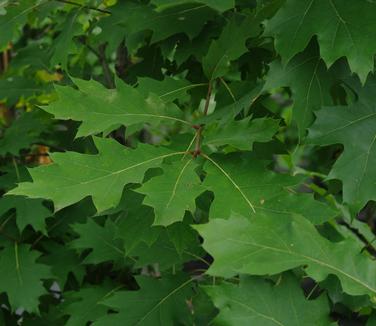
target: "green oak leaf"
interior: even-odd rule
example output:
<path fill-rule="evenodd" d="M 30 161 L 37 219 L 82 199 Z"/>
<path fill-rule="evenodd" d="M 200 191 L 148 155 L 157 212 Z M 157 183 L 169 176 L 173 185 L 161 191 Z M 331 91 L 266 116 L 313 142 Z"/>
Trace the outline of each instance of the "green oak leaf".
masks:
<path fill-rule="evenodd" d="M 89 218 L 85 224 L 74 224 L 72 227 L 75 232 L 79 235 L 79 238 L 74 240 L 69 244 L 71 248 L 83 250 L 86 249 L 92 249 L 89 255 L 85 257 L 83 263 L 88 264 L 96 264 L 107 261 L 115 261 L 124 259 L 125 254 L 122 243 L 119 239 L 114 239 L 117 229 L 116 225 L 109 219 L 108 219 L 103 227 L 96 223 L 93 219 Z"/>
<path fill-rule="evenodd" d="M 346 56 L 351 70 L 357 73 L 364 83 L 369 72 L 373 71 L 374 63 L 374 55 L 376 51 L 376 39 L 372 36 L 376 25 L 374 18 L 374 13 L 376 9 L 376 4 L 366 0 L 350 1 L 342 0 L 287 0 L 279 11 L 266 25 L 265 35 L 274 37 L 276 50 L 281 56 L 285 64 L 297 53 L 303 51 L 313 36 L 317 36 L 320 47 L 320 54 L 328 66 L 332 65 L 339 58 Z"/>
<path fill-rule="evenodd" d="M 314 300 L 306 300 L 297 280 L 289 274 L 283 274 L 277 285 L 260 278 L 245 276 L 241 277 L 239 284 L 222 284 L 214 286 L 205 286 L 204 289 L 214 301 L 215 306 L 219 309 L 219 313 L 214 320 L 214 324 L 223 325 L 260 325 L 264 326 L 268 325 L 272 326 L 277 325 L 299 326 L 303 325 L 310 326 L 325 326 L 330 324 L 329 317 L 329 307 L 327 298 L 323 295 L 319 298 Z"/>
<path fill-rule="evenodd" d="M 69 315 L 69 318 L 65 326 L 78 326 L 87 325 L 88 322 L 92 322 L 106 315 L 108 308 L 101 303 L 109 297 L 121 287 L 114 288 L 105 283 L 99 286 L 85 287 L 81 288 L 78 292 L 71 292 L 65 293 L 62 311 L 63 314 Z"/>
<path fill-rule="evenodd" d="M 254 16 L 249 16 L 245 18 L 242 16 L 234 15 L 224 28 L 221 34 L 217 40 L 212 41 L 207 54 L 202 59 L 204 73 L 209 80 L 213 80 L 226 74 L 229 69 L 231 61 L 232 61 L 238 58 L 248 50 L 245 44 L 247 39 L 258 34 L 258 25 L 254 20 Z"/>
<path fill-rule="evenodd" d="M 13 164 L 6 167 L 2 167 L 1 172 L 4 174 L 0 175 L 0 179 L 1 189 L 4 191 L 8 191 L 16 187 L 18 182 L 23 181 L 31 181 L 30 175 L 26 167 L 22 165 L 17 165 L 18 169 L 16 171 L 14 164 Z"/>
<path fill-rule="evenodd" d="M 218 310 L 214 305 L 211 298 L 207 294 L 201 287 L 196 290 L 197 291 L 196 295 L 192 298 L 192 304 L 194 309 L 193 313 L 194 317 L 193 325 L 210 325 L 215 316 L 218 314 Z"/>
<path fill-rule="evenodd" d="M 192 280 L 183 275 L 177 275 L 172 277 L 166 277 L 159 279 L 142 276 L 136 278 L 140 288 L 138 291 L 118 291 L 109 298 L 102 301 L 101 303 L 117 312 L 98 319 L 93 325 L 98 326 L 132 325 L 155 326 L 176 325 L 181 323 L 186 324 L 191 318 L 191 313 L 188 306 L 187 301 L 191 299 L 194 294 L 192 287 Z"/>
<path fill-rule="evenodd" d="M 27 318 L 23 318 L 23 324 L 26 326 L 48 326 L 52 325 L 57 326 L 61 326 L 65 325 L 65 320 L 61 317 L 59 309 L 55 306 L 51 306 L 48 312 L 43 312 L 39 315 L 28 316 Z M 17 323 L 17 317 L 14 322 Z"/>
<path fill-rule="evenodd" d="M 128 4 L 130 12 L 123 16 L 122 22 L 125 26 L 128 34 L 133 34 L 148 30 L 152 32 L 151 43 L 158 42 L 171 36 L 178 33 L 184 33 L 191 39 L 199 34 L 207 21 L 213 19 L 217 13 L 206 5 L 191 3 L 170 7 L 160 12 L 155 11 L 149 6 L 134 4 Z"/>
<path fill-rule="evenodd" d="M 267 142 L 271 140 L 274 134 L 278 131 L 279 125 L 279 121 L 271 118 L 263 118 L 255 119 L 248 118 L 238 121 L 231 121 L 225 124 L 221 125 L 207 126 L 204 131 L 204 139 L 203 144 L 211 147 L 212 146 L 219 147 L 227 145 L 240 150 L 251 150 L 254 142 Z"/>
<path fill-rule="evenodd" d="M 88 81 L 77 79 L 72 79 L 78 88 L 78 90 L 68 86 L 55 86 L 56 91 L 58 96 L 58 100 L 42 108 L 46 111 L 52 114 L 58 119 L 66 120 L 70 119 L 82 122 L 77 133 L 77 137 L 87 136 L 105 131 L 107 133 L 117 128 L 122 124 L 128 126 L 144 123 L 157 124 L 162 121 L 171 122 L 189 123 L 179 118 L 181 114 L 180 110 L 172 103 L 167 104 L 155 94 L 146 97 L 136 89 L 117 79 L 117 89 L 108 89 L 98 82 L 92 80 Z"/>
<path fill-rule="evenodd" d="M 17 225 L 21 232 L 24 230 L 27 225 L 31 225 L 35 231 L 40 231 L 46 233 L 45 223 L 45 219 L 53 214 L 43 204 L 43 200 L 39 199 L 35 199 L 27 198 L 20 196 L 7 196 L 0 199 L 0 215 L 2 215 L 8 211 L 12 209 L 16 209 L 16 221 Z"/>
<path fill-rule="evenodd" d="M 12 59 L 11 67 L 15 69 L 23 69 L 26 67 L 30 68 L 34 71 L 40 69 L 49 70 L 49 60 L 48 51 L 45 49 L 40 47 L 40 44 L 36 43 L 34 44 L 30 44 L 26 47 L 21 48 L 17 52 L 17 56 Z M 29 89 L 35 82 L 34 80 L 30 80 L 26 79 L 27 83 L 23 82 L 25 79 L 24 77 L 12 76 L 11 81 L 15 80 L 19 81 L 14 86 L 22 85 L 24 89 Z M 40 87 L 35 91 L 40 91 L 42 85 L 37 85 Z M 15 94 L 18 87 L 15 87 L 14 91 Z"/>
<path fill-rule="evenodd" d="M 56 239 L 56 238 L 63 237 L 65 242 L 72 240 L 72 225 L 79 223 L 85 223 L 87 219 L 95 215 L 96 214 L 96 210 L 90 197 L 88 197 L 80 201 L 75 204 L 65 208 L 59 211 L 54 213 L 54 219 L 58 227 L 50 227 L 48 231 L 49 236 Z"/>
<path fill-rule="evenodd" d="M 302 180 L 300 177 L 295 177 L 284 174 L 278 174 L 267 169 L 268 162 L 259 160 L 251 155 L 245 155 L 231 154 L 233 155 L 220 156 L 213 158 L 207 157 L 209 161 L 206 163 L 205 168 L 207 175 L 202 185 L 214 193 L 214 199 L 210 208 L 210 216 L 214 218 L 228 218 L 234 213 L 248 217 L 255 216 L 273 216 L 278 219 L 288 216 L 300 215 L 305 217 L 313 223 L 320 224 L 335 217 L 338 213 L 324 204 L 313 199 L 312 195 L 308 194 L 299 194 L 294 191 L 294 187 L 300 184 Z"/>
<path fill-rule="evenodd" d="M 3 310 L 0 310 L 0 323 L 4 325 L 6 325 L 6 321 Z"/>
<path fill-rule="evenodd" d="M 139 193 L 130 191 L 126 193 L 124 203 L 125 207 L 123 212 L 116 218 L 117 228 L 115 238 L 121 239 L 123 243 L 125 255 L 135 261 L 135 268 L 141 268 L 150 265 L 157 264 L 160 271 L 175 268 L 185 262 L 196 260 L 205 261 L 201 259 L 203 252 L 197 232 L 190 228 L 188 224 L 184 222 L 173 223 L 167 227 L 157 226 L 153 225 L 154 219 L 154 212 L 152 208 L 141 204 L 145 197 Z"/>
<path fill-rule="evenodd" d="M 291 217 L 255 216 L 251 220 L 240 216 L 233 216 L 229 219 L 212 219 L 208 224 L 194 226 L 204 239 L 203 247 L 214 259 L 214 263 L 209 267 L 208 274 L 217 276 L 230 277 L 239 273 L 255 275 L 272 275 L 301 266 L 305 266 L 304 271 L 311 277 L 318 282 L 322 281 L 332 274 L 338 277 L 341 282 L 343 291 L 351 295 L 361 295 L 366 294 L 374 298 L 376 294 L 376 272 L 373 261 L 362 252 L 361 245 L 353 239 L 349 238 L 341 242 L 333 243 L 322 237 L 311 223 L 301 216 L 296 215 Z"/>
<path fill-rule="evenodd" d="M 180 268 L 185 263 L 192 261 L 199 260 L 204 262 L 205 266 L 209 266 L 207 262 L 201 258 L 204 254 L 204 252 L 200 245 L 199 237 L 195 234 L 189 234 L 189 228 L 187 225 L 184 231 L 179 234 L 184 238 L 177 242 L 176 235 L 177 231 L 173 223 L 167 230 L 165 229 L 159 232 L 159 237 L 149 246 L 146 241 L 140 242 L 138 246 L 133 249 L 132 255 L 137 258 L 134 267 L 137 268 L 142 268 L 146 266 L 158 266 L 158 270 L 162 272 L 167 272 L 171 270 L 171 268 Z M 192 241 L 188 243 L 186 240 L 188 239 Z"/>
<path fill-rule="evenodd" d="M 348 106 L 327 107 L 317 112 L 317 118 L 314 124 L 309 130 L 309 142 L 320 145 L 343 144 L 344 148 L 344 152 L 335 163 L 327 179 L 338 179 L 342 181 L 343 185 L 343 198 L 344 202 L 350 205 L 355 211 L 359 211 L 368 201 L 376 199 L 375 193 L 376 173 L 375 167 L 376 161 L 376 133 L 375 129 L 376 117 L 376 109 L 374 91 L 376 88 L 376 80 L 373 78 L 369 80 L 364 88 L 353 84 L 358 94 L 359 98 L 356 102 Z"/>
<path fill-rule="evenodd" d="M 167 8 L 186 3 L 190 3 L 195 2 L 200 3 L 212 8 L 221 12 L 228 10 L 234 7 L 235 5 L 235 1 L 233 0 L 220 0 L 222 1 L 214 0 L 162 0 L 153 0 L 150 2 L 156 6 L 158 11 L 163 10 Z"/>
<path fill-rule="evenodd" d="M 304 52 L 299 54 L 292 59 L 289 63 L 284 66 L 277 60 L 271 63 L 269 72 L 266 76 L 266 82 L 263 88 L 264 91 L 284 87 L 290 87 L 292 93 L 292 97 L 294 101 L 293 110 L 293 118 L 296 122 L 299 130 L 300 139 L 304 137 L 306 133 L 306 128 L 313 122 L 313 111 L 320 109 L 324 105 L 332 104 L 330 89 L 331 85 L 334 81 L 332 71 L 327 70 L 323 61 L 320 57 L 318 51 L 316 44 L 311 44 Z"/>
<path fill-rule="evenodd" d="M 189 224 L 182 222 L 173 223 L 167 227 L 157 226 L 153 226 L 154 218 L 154 212 L 152 208 L 142 204 L 145 196 L 133 191 L 126 191 L 123 203 L 125 208 L 116 219 L 117 228 L 115 238 L 121 239 L 123 243 L 126 256 L 131 258 L 135 263 L 134 268 L 142 268 L 146 266 L 154 265 L 158 266 L 159 271 L 164 271 L 181 265 L 185 262 L 196 260 L 204 261 L 200 257 L 204 254 L 200 245 L 200 241 L 197 232 L 190 228 Z"/>
<path fill-rule="evenodd" d="M 243 111 L 247 111 L 255 100 L 260 96 L 263 84 L 259 84 L 255 85 L 246 83 L 247 89 L 246 94 L 241 94 L 235 98 L 232 102 L 223 106 L 216 107 L 214 113 L 201 117 L 194 122 L 200 124 L 210 124 L 214 122 L 217 122 L 222 125 L 227 124 L 229 120 L 232 120 Z M 231 93 L 235 93 L 232 90 Z"/>
<path fill-rule="evenodd" d="M 0 15 L 0 30 L 2 31 L 0 35 L 0 51 L 7 47 L 8 43 L 14 38 L 17 33 L 18 29 L 26 23 L 28 15 L 44 3 L 40 1 L 30 0 L 24 0 L 15 3 L 12 1 L 8 2 L 5 8 L 5 14 Z M 3 4 L 1 2 L 1 7 Z"/>
<path fill-rule="evenodd" d="M 102 31 L 97 37 L 101 43 L 110 40 L 110 48 L 115 49 L 118 44 L 125 38 L 126 45 L 131 53 L 135 52 L 143 43 L 147 32 L 151 33 L 150 43 L 152 44 L 168 38 L 175 34 L 181 33 L 186 35 L 191 39 L 198 35 L 207 21 L 211 20 L 216 16 L 217 12 L 211 8 L 202 4 L 190 2 L 166 8 L 162 11 L 158 11 L 150 5 L 127 1 L 128 2 L 120 1 L 116 6 L 110 7 L 111 15 L 103 19 L 100 23 Z"/>
<path fill-rule="evenodd" d="M 92 42 L 97 46 L 100 44 L 106 44 L 105 52 L 107 56 L 112 55 L 118 48 L 121 43 L 124 42 L 124 36 L 126 39 L 126 46 L 129 54 L 134 54 L 145 42 L 144 40 L 145 36 L 143 32 L 139 33 L 132 33 L 129 26 L 125 20 L 124 22 L 124 14 L 127 14 L 128 19 L 132 19 L 130 13 L 137 13 L 133 10 L 137 10 L 138 6 L 136 3 L 120 1 L 114 6 L 109 8 L 111 11 L 111 15 L 106 15 L 100 19 L 97 25 L 100 30 L 100 34 L 93 35 Z"/>
<path fill-rule="evenodd" d="M 50 87 L 48 85 L 38 84 L 35 80 L 23 77 L 15 76 L 10 77 L 12 78 L 0 79 L 0 100 L 5 100 L 8 106 L 12 106 L 16 104 L 19 100 L 23 99 L 27 99 L 33 96 L 41 93 L 44 91 L 50 90 Z"/>
<path fill-rule="evenodd" d="M 163 54 L 171 61 L 174 61 L 179 67 L 185 62 L 191 58 L 193 58 L 199 62 L 202 62 L 202 59 L 207 53 L 213 38 L 218 37 L 218 31 L 214 29 L 205 31 L 205 30 L 192 40 L 187 38 L 181 37 L 177 39 L 171 38 L 169 42 L 164 42 L 161 49 Z"/>
<path fill-rule="evenodd" d="M 179 255 L 185 254 L 189 255 L 188 249 L 189 250 L 193 248 L 192 244 L 198 244 L 198 236 L 197 232 L 190 227 L 187 223 L 182 222 L 178 222 L 171 225 L 167 228 L 167 233 L 170 240 L 174 245 L 175 248 Z M 194 258 L 198 258 L 191 255 L 191 259 Z"/>
<path fill-rule="evenodd" d="M 186 80 L 182 79 L 175 79 L 171 77 L 167 76 L 161 81 L 147 77 L 142 77 L 138 78 L 138 85 L 137 90 L 145 95 L 145 99 L 151 93 L 158 95 L 163 102 L 171 102 L 177 99 L 182 99 L 187 95 L 187 91 L 195 87 L 200 86 L 206 86 L 206 84 L 192 84 Z"/>
<path fill-rule="evenodd" d="M 41 134 L 46 128 L 46 121 L 44 121 L 44 116 L 41 112 L 36 111 L 32 112 L 28 112 L 24 113 L 7 128 L 4 133 L 2 138 L 0 140 L 0 155 L 13 154 L 14 156 L 18 156 L 20 150 L 28 148 L 34 143 L 38 142 L 41 138 Z"/>
<path fill-rule="evenodd" d="M 376 313 L 372 313 L 370 317 L 367 321 L 367 322 L 366 326 L 372 326 L 376 324 Z"/>
<path fill-rule="evenodd" d="M 78 35 L 82 32 L 80 24 L 78 22 L 78 18 L 81 11 L 79 10 L 72 10 L 66 17 L 60 27 L 61 31 L 57 38 L 53 41 L 53 45 L 50 49 L 50 56 L 51 54 L 50 63 L 52 65 L 61 65 L 65 69 L 67 68 L 68 56 L 70 54 L 77 52 L 77 48 L 73 40 L 73 37 Z"/>
<path fill-rule="evenodd" d="M 33 182 L 21 182 L 18 187 L 12 190 L 7 194 L 22 195 L 33 198 L 42 198 L 52 200 L 55 206 L 55 210 L 59 210 L 81 200 L 90 195 L 98 212 L 102 212 L 117 205 L 120 201 L 123 188 L 128 183 L 141 183 L 147 170 L 159 166 L 166 157 L 181 156 L 184 152 L 172 152 L 168 149 L 149 145 L 141 144 L 134 151 L 121 145 L 112 139 L 96 138 L 95 141 L 99 154 L 92 155 L 73 152 L 59 153 L 51 153 L 53 164 L 41 166 L 29 170 Z"/>
<path fill-rule="evenodd" d="M 127 191 L 124 197 L 124 211 L 120 215 L 117 222 L 116 238 L 120 238 L 123 242 L 126 255 L 129 256 L 133 254 L 133 249 L 137 248 L 139 244 L 143 242 L 150 246 L 157 240 L 160 234 L 162 227 L 152 225 L 154 221 L 154 212 L 152 208 L 141 204 L 145 196 L 133 191 Z"/>
<path fill-rule="evenodd" d="M 0 0 L 0 217 L 0 324 L 25 326 L 146 325 L 155 326 L 258 325 L 309 326 L 354 323 L 373 325 L 376 306 L 375 229 L 373 221 L 376 209 L 376 148 L 376 80 L 374 76 L 376 0 L 160 0 Z M 48 159 L 40 158 L 39 143 L 49 148 Z M 208 112 L 204 114 L 205 96 L 210 95 Z M 105 86 L 109 76 L 113 85 Z"/>
<path fill-rule="evenodd" d="M 170 53 L 172 46 L 173 59 L 179 66 L 192 56 L 200 62 L 204 57 L 208 55 L 209 46 L 212 50 L 211 55 L 213 60 L 218 60 L 218 56 L 221 56 L 221 50 L 224 55 L 228 53 L 242 52 L 245 48 L 235 42 L 235 38 L 227 35 L 225 30 L 231 28 L 237 28 L 240 35 L 237 32 L 235 36 L 240 37 L 240 42 L 246 41 L 247 33 L 251 37 L 255 37 L 262 32 L 261 23 L 265 20 L 271 17 L 280 6 L 283 0 L 270 0 L 266 1 L 259 1 L 255 9 L 253 4 L 244 0 L 245 5 L 251 7 L 253 11 L 244 10 L 240 15 L 246 17 L 243 24 L 236 24 L 231 27 L 231 21 L 239 19 L 239 23 L 243 20 L 236 13 L 237 18 L 233 16 L 229 19 L 226 17 L 227 24 L 222 31 L 222 35 L 218 38 L 219 33 L 216 28 L 210 29 L 204 29 L 198 36 L 191 40 L 184 38 L 179 38 L 177 42 L 170 38 L 171 43 L 162 43 L 162 52 L 164 44 Z M 208 0 L 195 0 L 196 2 L 201 1 L 214 8 L 212 3 L 219 7 L 220 6 L 230 5 L 230 1 L 226 0 L 218 1 L 214 0 L 210 0 L 210 5 Z M 227 73 L 230 70 L 226 66 L 230 63 L 226 56 L 218 63 L 222 70 Z M 155 0 L 158 1 L 172 1 L 176 4 L 176 0 Z M 236 3 L 237 6 L 243 6 L 239 3 Z M 241 82 L 244 86 L 245 79 Z M 234 12 L 240 12 L 235 8 Z M 248 26 L 244 26 L 248 20 Z M 212 41 L 217 38 L 216 42 Z M 226 41 L 229 42 L 227 47 Z M 210 62 L 206 62 L 210 66 Z"/>
<path fill-rule="evenodd" d="M 154 208 L 155 216 L 154 225 L 162 225 L 166 226 L 178 221 L 182 221 L 186 211 L 194 212 L 195 206 L 195 199 L 205 190 L 200 185 L 201 181 L 195 170 L 198 168 L 192 157 L 174 162 L 171 164 L 165 164 L 161 166 L 164 172 L 162 175 L 154 177 L 135 191 L 146 195 L 144 204 Z"/>
<path fill-rule="evenodd" d="M 58 244 L 52 241 L 47 241 L 41 245 L 48 254 L 41 257 L 38 261 L 51 267 L 51 272 L 54 276 L 61 286 L 63 288 L 67 281 L 70 273 L 73 273 L 80 285 L 85 275 L 85 266 L 81 264 L 81 260 L 75 250 L 71 250 L 65 245 Z"/>
<path fill-rule="evenodd" d="M 346 237 L 352 237 L 357 240 L 362 242 L 362 241 L 357 235 L 357 234 L 361 234 L 363 238 L 364 239 L 370 243 L 374 243 L 373 242 L 375 238 L 375 235 L 372 230 L 372 227 L 366 223 L 365 223 L 359 219 L 355 219 L 350 215 L 352 214 L 347 214 L 347 216 L 343 216 L 343 219 L 346 224 L 342 223 L 339 223 L 337 227 L 337 231 L 345 235 L 343 236 Z M 350 230 L 348 227 L 349 225 L 351 228 Z"/>
<path fill-rule="evenodd" d="M 365 307 L 369 306 L 371 303 L 367 295 L 357 296 L 351 296 L 343 292 L 340 282 L 337 278 L 333 276 L 329 276 L 326 280 L 320 283 L 320 287 L 326 290 L 327 294 L 330 299 L 332 304 L 341 304 L 349 308 L 353 311 L 358 311 Z"/>
<path fill-rule="evenodd" d="M 4 248 L 0 253 L 0 292 L 4 292 L 7 294 L 12 310 L 22 307 L 24 309 L 29 312 L 38 312 L 39 298 L 42 295 L 46 293 L 41 280 L 52 278 L 49 266 L 41 264 L 35 262 L 39 256 L 38 252 L 30 251 L 29 245 L 15 243 Z"/>

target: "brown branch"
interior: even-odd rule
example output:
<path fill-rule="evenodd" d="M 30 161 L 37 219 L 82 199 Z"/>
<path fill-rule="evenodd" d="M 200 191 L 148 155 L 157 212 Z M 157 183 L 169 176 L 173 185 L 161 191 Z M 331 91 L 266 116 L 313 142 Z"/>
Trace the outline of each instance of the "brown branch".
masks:
<path fill-rule="evenodd" d="M 36 157 L 48 157 L 49 155 L 49 153 L 28 153 L 20 155 L 21 158 Z"/>
<path fill-rule="evenodd" d="M 98 50 L 98 54 L 99 54 L 98 58 L 102 66 L 103 70 L 104 77 L 106 81 L 109 88 L 115 88 L 115 86 L 112 74 L 110 68 L 106 59 L 105 51 L 107 46 L 107 43 L 102 43 L 104 44 L 99 45 Z"/>
<path fill-rule="evenodd" d="M 102 67 L 105 80 L 106 80 L 107 86 L 107 87 L 111 88 L 115 88 L 115 86 L 112 74 L 106 58 L 105 51 L 107 44 L 107 43 L 100 44 L 97 51 L 94 47 L 93 47 L 87 43 L 85 38 L 79 38 L 78 41 L 87 47 L 92 53 L 96 55 Z"/>
<path fill-rule="evenodd" d="M 3 53 L 3 72 L 7 72 L 6 71 L 8 68 L 9 62 L 9 58 L 8 51 L 6 48 Z"/>
<path fill-rule="evenodd" d="M 11 56 L 12 43 L 8 43 L 4 50 L 0 55 L 1 56 L 0 65 L 0 72 L 1 74 L 6 72 L 9 66 L 9 63 Z"/>
<path fill-rule="evenodd" d="M 96 11 L 107 14 L 111 15 L 112 13 L 110 11 L 103 9 L 98 8 L 93 6 L 87 5 L 82 5 L 78 3 L 68 0 L 54 0 L 61 3 L 63 3 L 68 4 L 83 8 Z"/>
<path fill-rule="evenodd" d="M 125 44 L 125 40 L 123 39 L 121 43 L 119 45 L 116 51 L 116 56 L 115 69 L 118 77 L 122 79 L 125 79 L 127 72 L 128 67 L 131 65 L 131 60 L 130 62 L 129 57 L 128 50 Z"/>
<path fill-rule="evenodd" d="M 193 152 L 193 156 L 196 157 L 200 155 L 201 153 L 201 145 L 202 131 L 203 127 L 202 125 L 197 129 L 196 134 L 196 139 L 195 148 Z"/>

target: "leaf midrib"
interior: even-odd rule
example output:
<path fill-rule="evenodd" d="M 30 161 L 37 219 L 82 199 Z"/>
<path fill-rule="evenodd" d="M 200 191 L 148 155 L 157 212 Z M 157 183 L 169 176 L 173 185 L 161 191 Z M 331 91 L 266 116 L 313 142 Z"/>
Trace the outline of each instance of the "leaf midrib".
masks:
<path fill-rule="evenodd" d="M 59 189 L 75 187 L 79 185 L 86 185 L 95 182 L 99 181 L 99 180 L 114 176 L 114 175 L 118 175 L 124 172 L 151 162 L 157 160 L 177 155 L 182 155 L 186 153 L 187 152 L 173 152 L 175 153 L 171 153 L 159 156 L 130 166 L 120 170 L 112 172 L 106 175 L 102 176 L 86 181 L 68 185 L 64 186 L 59 186 Z"/>
<path fill-rule="evenodd" d="M 191 160 L 188 160 L 179 173 L 175 182 L 172 190 L 171 195 L 168 202 L 167 201 L 166 208 L 168 208 L 169 207 L 172 201 L 176 195 L 177 188 L 180 181 L 186 169 L 190 163 L 191 163 L 193 159 L 189 159 Z"/>
<path fill-rule="evenodd" d="M 258 316 L 259 316 L 264 319 L 266 319 L 280 326 L 284 326 L 286 325 L 282 323 L 277 320 L 271 316 L 269 316 L 259 312 L 250 306 L 240 301 L 230 298 L 227 299 L 251 311 Z"/>
<path fill-rule="evenodd" d="M 239 240 L 228 238 L 226 238 L 225 241 L 239 243 L 256 247 L 266 249 L 283 253 L 303 258 L 309 261 L 311 261 L 319 265 L 326 267 L 335 271 L 341 274 L 364 287 L 374 293 L 376 293 L 376 289 L 373 288 L 360 280 L 349 274 L 341 270 L 334 266 L 322 261 L 310 256 L 295 252 L 269 246 L 254 243 L 246 241 Z"/>
<path fill-rule="evenodd" d="M 353 125 L 369 118 L 372 118 L 376 116 L 376 112 L 373 112 L 373 113 L 363 116 L 357 119 L 353 120 L 346 124 L 331 130 L 330 130 L 321 136 L 312 138 L 312 140 L 316 140 L 316 141 L 322 138 L 324 138 L 331 134 L 332 134 L 343 129 L 345 129 Z"/>
<path fill-rule="evenodd" d="M 135 325 L 135 326 L 140 325 L 144 320 L 148 318 L 151 313 L 161 305 L 170 297 L 180 290 L 186 286 L 194 280 L 194 278 L 190 278 L 190 279 L 186 281 L 177 287 L 175 288 L 162 298 L 144 315 L 141 319 L 139 319 Z"/>

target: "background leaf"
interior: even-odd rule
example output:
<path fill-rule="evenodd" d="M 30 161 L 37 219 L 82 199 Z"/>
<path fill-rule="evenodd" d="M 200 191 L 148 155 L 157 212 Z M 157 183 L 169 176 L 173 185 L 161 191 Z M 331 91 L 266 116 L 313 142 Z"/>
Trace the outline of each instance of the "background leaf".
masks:
<path fill-rule="evenodd" d="M 239 285 L 231 284 L 223 284 L 204 288 L 213 299 L 215 305 L 219 308 L 220 312 L 214 321 L 218 324 L 229 325 L 237 324 L 246 325 L 251 323 L 257 325 L 329 325 L 328 313 L 329 313 L 325 297 L 322 296 L 318 299 L 310 301 L 305 299 L 299 285 L 290 275 L 286 274 L 278 284 L 271 284 L 257 277 L 242 277 Z"/>

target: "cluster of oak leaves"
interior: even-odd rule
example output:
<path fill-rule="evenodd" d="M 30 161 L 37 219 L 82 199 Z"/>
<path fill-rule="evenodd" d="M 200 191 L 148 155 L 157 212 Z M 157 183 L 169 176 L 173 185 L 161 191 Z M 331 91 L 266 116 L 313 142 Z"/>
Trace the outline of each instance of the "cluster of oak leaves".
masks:
<path fill-rule="evenodd" d="M 374 202 L 376 194 L 376 80 L 373 76 L 376 47 L 376 2 L 364 0 L 179 0 L 122 1 L 7 0 L 0 2 L 1 99 L 0 184 L 3 195 L 0 200 L 0 325 L 13 325 L 203 325 L 344 325 L 355 320 L 361 325 L 376 325 L 376 273 L 374 241 Z"/>

